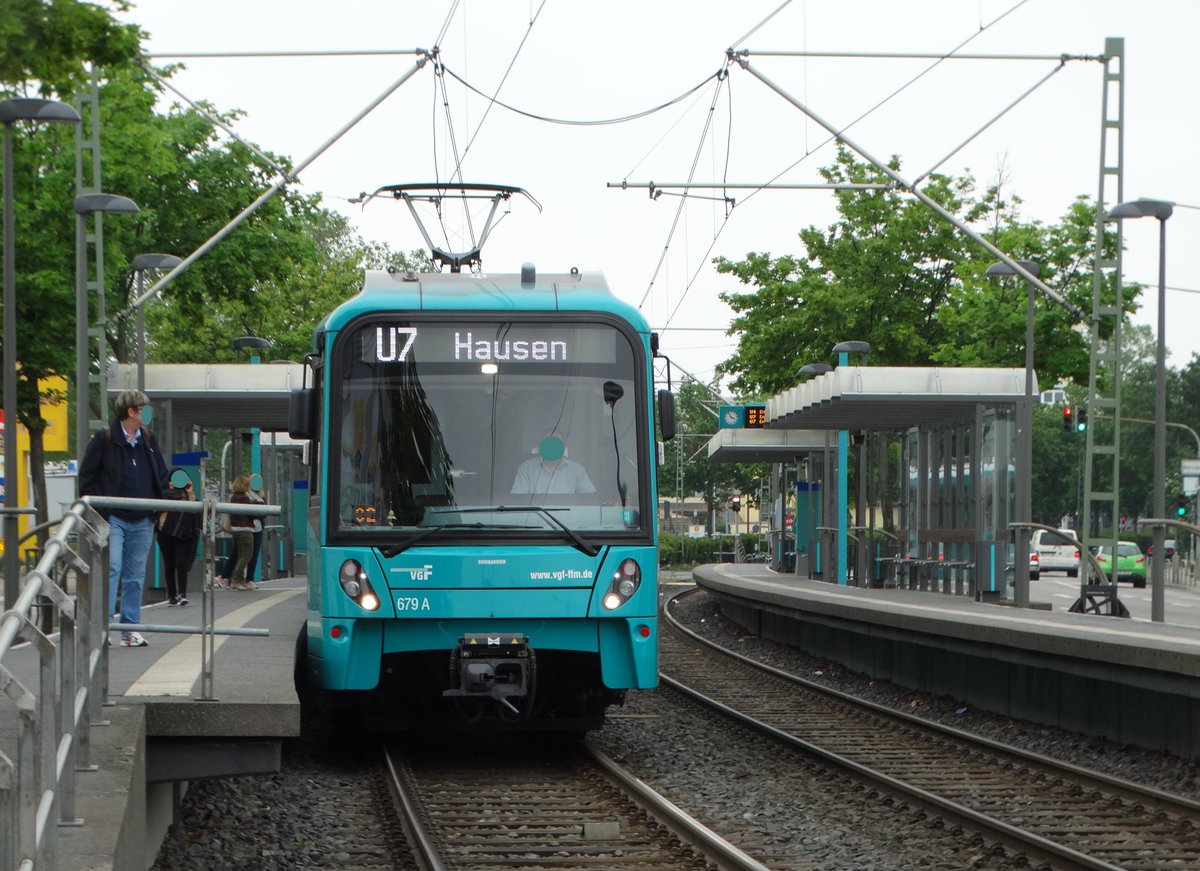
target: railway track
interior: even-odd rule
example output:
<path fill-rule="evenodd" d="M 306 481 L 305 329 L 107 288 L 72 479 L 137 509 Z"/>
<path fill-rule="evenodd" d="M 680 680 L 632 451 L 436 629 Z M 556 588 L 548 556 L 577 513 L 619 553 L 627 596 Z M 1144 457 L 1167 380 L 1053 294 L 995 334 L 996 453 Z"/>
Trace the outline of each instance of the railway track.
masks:
<path fill-rule="evenodd" d="M 667 684 L 837 768 L 854 774 L 888 795 L 984 835 L 1009 850 L 1062 869 L 1200 869 L 1200 803 L 1102 775 L 859 700 L 716 647 L 673 620 L 669 601 L 665 611 L 671 631 L 663 632 L 662 677 Z"/>
<path fill-rule="evenodd" d="M 384 751 L 393 791 L 417 864 L 425 871 L 556 868 L 587 869 L 639 868 L 648 871 L 682 871 L 717 868 L 727 871 L 769 871 L 678 809 L 603 755 L 582 745 L 547 749 L 528 746 L 515 753 L 501 745 L 497 751 L 479 747 L 444 750 L 391 746 Z"/>

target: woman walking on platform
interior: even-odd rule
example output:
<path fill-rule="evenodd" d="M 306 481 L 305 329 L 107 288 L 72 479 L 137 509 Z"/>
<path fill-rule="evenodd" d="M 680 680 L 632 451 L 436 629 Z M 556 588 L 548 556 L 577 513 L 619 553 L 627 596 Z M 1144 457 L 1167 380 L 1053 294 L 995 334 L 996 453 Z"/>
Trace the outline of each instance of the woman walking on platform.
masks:
<path fill-rule="evenodd" d="M 162 557 L 164 577 L 167 589 L 169 606 L 185 606 L 189 604 L 187 597 L 187 586 L 188 574 L 195 559 L 201 518 L 198 513 L 169 511 L 159 514 L 157 540 Z M 166 498 L 184 501 L 195 501 L 192 481 L 185 470 L 177 468 L 172 472 Z"/>

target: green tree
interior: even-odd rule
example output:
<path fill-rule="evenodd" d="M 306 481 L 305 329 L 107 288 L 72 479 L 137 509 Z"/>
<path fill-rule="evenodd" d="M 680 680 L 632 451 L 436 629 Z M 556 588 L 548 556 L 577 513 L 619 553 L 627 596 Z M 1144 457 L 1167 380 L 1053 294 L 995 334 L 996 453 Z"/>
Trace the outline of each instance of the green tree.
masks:
<path fill-rule="evenodd" d="M 948 301 L 956 278 L 955 264 L 966 257 L 966 244 L 956 230 L 921 203 L 894 190 L 842 191 L 835 192 L 840 218 L 825 230 L 811 226 L 799 232 L 804 254 L 773 257 L 764 253 L 750 253 L 742 262 L 716 258 L 718 272 L 734 275 L 753 290 L 721 294 L 736 314 L 730 329 L 740 337 L 736 352 L 719 366 L 719 372 L 734 375 L 731 385 L 735 390 L 770 394 L 794 385 L 800 365 L 830 360 L 832 346 L 845 339 L 870 342 L 872 363 L 887 365 L 917 365 L 933 363 L 935 349 L 950 340 L 937 314 Z M 836 162 L 820 172 L 829 183 L 887 183 L 887 177 L 840 148 Z M 978 208 L 968 200 L 970 183 L 935 175 L 925 191 L 948 210 L 974 216 Z"/>
<path fill-rule="evenodd" d="M 1140 517 L 1153 515 L 1154 493 L 1154 431 L 1156 382 L 1159 375 L 1156 360 L 1156 339 L 1149 325 L 1128 326 L 1123 333 L 1122 352 L 1123 383 L 1122 388 L 1121 475 L 1120 483 L 1122 512 Z M 1182 485 L 1180 460 L 1193 457 L 1197 445 L 1190 434 L 1178 427 L 1166 427 L 1165 499 L 1171 506 Z M 1187 404 L 1189 385 L 1194 383 L 1197 374 L 1186 369 L 1182 372 L 1168 368 L 1165 373 L 1167 398 L 1166 421 L 1191 425 L 1189 418 L 1194 421 L 1196 406 Z"/>
<path fill-rule="evenodd" d="M 939 321 L 953 341 L 942 344 L 933 354 L 933 362 L 946 366 L 1012 367 L 1024 365 L 1027 318 L 1027 283 L 1018 276 L 989 281 L 984 272 L 995 259 L 977 246 L 970 246 L 969 257 L 956 264 L 957 278 L 946 306 L 939 313 Z M 993 187 L 986 192 L 985 203 L 994 220 L 991 241 L 1014 258 L 1033 261 L 1040 269 L 1039 278 L 1074 306 L 1085 312 L 1092 308 L 1095 231 L 1095 207 L 1082 196 L 1072 203 L 1058 224 L 1020 223 L 1017 214 L 1018 199 L 1005 203 Z M 1043 389 L 1065 381 L 1086 385 L 1088 380 L 1091 333 L 1080 328 L 1075 316 L 1059 304 L 1035 292 L 1034 343 L 1034 365 Z M 1141 287 L 1130 284 L 1123 295 L 1126 314 L 1135 311 Z M 1115 257 L 1116 236 L 1105 233 L 1105 257 Z"/>
<path fill-rule="evenodd" d="M 208 362 L 234 359 L 231 340 L 238 335 L 270 335 L 287 355 L 300 359 L 310 348 L 312 328 L 324 313 L 359 289 L 363 265 L 417 265 L 379 245 L 368 245 L 351 232 L 345 219 L 320 207 L 318 199 L 285 189 L 148 303 L 149 359 L 170 362 Z M 105 221 L 106 336 L 117 360 L 130 361 L 135 351 L 134 318 L 117 316 L 131 304 L 136 288 L 129 266 L 136 254 L 154 251 L 187 256 L 252 201 L 289 165 L 286 158 L 268 155 L 269 163 L 239 144 L 226 144 L 211 121 L 193 109 L 174 107 L 163 115 L 154 111 L 160 88 L 140 67 L 129 64 L 100 70 L 100 115 L 105 189 L 129 196 L 142 207 L 139 215 Z M 38 381 L 54 374 L 74 378 L 75 329 L 74 221 L 70 206 L 74 192 L 74 132 L 56 125 L 14 141 L 14 177 L 32 181 L 16 186 L 15 219 L 18 273 L 19 419 L 30 430 L 35 499 L 45 520 L 44 427 L 38 402 L 62 400 L 63 396 L 38 394 Z M 2 97 L 22 82 L 7 82 Z M 233 121 L 236 111 L 222 114 Z"/>
<path fill-rule="evenodd" d="M 67 354 L 74 341 L 61 341 L 62 334 L 72 335 L 74 319 L 57 302 L 63 294 L 63 264 L 73 263 L 70 244 L 64 253 L 51 223 L 71 228 L 70 206 L 73 195 L 74 132 L 52 125 L 33 136 L 17 136 L 13 150 L 13 179 L 29 180 L 18 199 L 14 189 L 14 237 L 16 241 L 18 350 L 21 364 L 17 385 L 18 419 L 30 432 L 30 460 L 39 524 L 47 519 L 44 468 L 44 433 L 47 422 L 40 416 L 40 402 L 62 402 L 61 390 L 39 394 L 39 380 L 56 373 L 69 373 L 73 368 Z M 88 83 L 92 64 L 123 64 L 133 62 L 140 49 L 140 29 L 117 22 L 106 8 L 76 0 L 7 0 L 0 15 L 0 99 L 35 94 L 63 100 Z M 73 168 L 69 175 L 54 172 L 64 164 Z M 127 9 L 123 0 L 117 0 L 114 8 Z"/>
<path fill-rule="evenodd" d="M 804 254 L 772 255 L 752 252 L 739 262 L 717 257 L 718 272 L 735 275 L 752 290 L 721 294 L 736 314 L 730 329 L 740 340 L 736 352 L 719 366 L 720 372 L 734 376 L 730 386 L 745 392 L 773 393 L 794 386 L 797 368 L 806 363 L 830 361 L 833 345 L 849 339 L 868 341 L 873 365 L 1024 366 L 1025 285 L 1017 279 L 989 283 L 983 273 L 994 258 L 922 203 L 896 190 L 842 190 L 835 192 L 840 218 L 824 230 L 811 226 L 799 232 Z M 998 183 L 978 197 L 974 179 L 932 175 L 923 191 L 947 210 L 992 236 L 998 247 L 1014 256 L 1039 262 L 1043 280 L 1082 310 L 1091 310 L 1094 209 L 1081 199 L 1072 204 L 1060 224 L 1020 223 L 1017 198 L 1003 198 Z M 1087 383 L 1089 337 L 1080 332 L 1064 307 L 1040 299 L 1035 318 L 1035 364 L 1044 385 L 1070 378 Z M 821 172 L 830 183 L 886 183 L 886 176 L 841 149 L 835 163 Z M 1126 309 L 1134 311 L 1139 289 L 1132 285 L 1125 294 Z M 1115 252 L 1115 235 L 1105 241 Z"/>
<path fill-rule="evenodd" d="M 139 55 L 141 32 L 136 26 L 120 23 L 102 6 L 77 0 L 5 0 L 0 18 L 0 84 L 22 92 L 33 90 L 47 97 L 72 93 L 88 83 L 90 64 L 115 65 L 132 62 Z M 130 4 L 123 0 L 115 0 L 111 4 L 115 10 L 127 10 Z"/>

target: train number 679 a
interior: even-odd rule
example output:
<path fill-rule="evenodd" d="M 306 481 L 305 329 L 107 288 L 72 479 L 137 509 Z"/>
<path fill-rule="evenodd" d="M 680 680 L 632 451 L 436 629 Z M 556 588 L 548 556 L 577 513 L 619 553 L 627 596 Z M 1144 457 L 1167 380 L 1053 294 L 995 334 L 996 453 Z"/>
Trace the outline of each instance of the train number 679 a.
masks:
<path fill-rule="evenodd" d="M 428 598 L 410 597 L 399 597 L 396 601 L 396 609 L 398 612 L 411 611 L 430 611 L 430 604 Z"/>

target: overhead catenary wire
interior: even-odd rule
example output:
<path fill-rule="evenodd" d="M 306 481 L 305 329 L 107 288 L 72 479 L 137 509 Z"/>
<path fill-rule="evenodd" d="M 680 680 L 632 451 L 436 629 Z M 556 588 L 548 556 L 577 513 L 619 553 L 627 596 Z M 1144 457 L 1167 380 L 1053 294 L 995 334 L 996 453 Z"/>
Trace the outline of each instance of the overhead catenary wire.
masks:
<path fill-rule="evenodd" d="M 300 176 L 302 172 L 359 122 L 373 111 L 423 67 L 429 58 L 427 54 L 421 54 L 412 66 L 333 134 L 313 152 L 284 174 L 253 202 L 231 220 L 144 293 L 117 314 L 117 320 L 127 317 L 159 293 L 171 282 L 263 205 Z"/>
<path fill-rule="evenodd" d="M 441 94 L 443 111 L 445 115 L 447 135 L 454 159 L 454 169 L 450 174 L 449 179 L 453 180 L 456 176 L 460 184 L 464 181 L 461 172 L 462 163 L 458 148 L 450 105 L 440 62 L 435 58 L 434 74 Z M 476 241 L 469 209 L 464 208 L 471 247 L 475 247 Z M 448 247 L 450 247 L 449 242 L 448 230 L 445 225 L 445 216 L 438 203 L 437 215 Z"/>
<path fill-rule="evenodd" d="M 698 264 L 696 269 L 694 270 L 691 278 L 685 288 L 684 292 L 676 303 L 676 304 L 670 315 L 667 319 L 666 324 L 668 328 L 671 321 L 672 321 L 675 315 L 679 310 L 699 275 L 701 270 L 709 257 L 718 239 L 725 228 L 727 224 L 728 220 L 730 216 L 730 211 L 727 209 L 725 220 L 718 229 L 714 235 L 712 240 L 710 244 L 706 250 L 703 260 Z M 895 91 L 883 100 L 870 109 L 865 113 L 861 115 L 845 128 L 843 130 L 847 129 L 860 121 L 864 118 L 871 112 L 878 108 L 898 94 L 905 88 L 914 83 L 932 69 L 939 63 L 944 59 L 944 56 L 939 56 L 937 61 L 924 70 L 911 80 L 900 88 Z M 1006 15 L 1010 13 L 1028 0 L 1019 0 L 1019 2 L 1014 6 L 993 21 L 992 24 L 998 21 Z M 965 45 L 974 38 L 979 35 L 982 30 L 974 34 L 973 34 L 961 43 L 955 48 L 955 51 Z M 1043 82 L 1039 82 L 1034 88 L 1018 99 L 1017 103 L 1018 102 L 1039 86 Z M 832 135 L 821 144 L 823 145 L 832 140 L 832 139 L 839 138 L 835 135 Z M 945 162 L 951 156 L 960 149 L 955 149 L 955 151 L 942 160 L 938 165 Z M 761 188 L 757 189 L 759 190 L 754 190 L 746 199 L 753 197 Z M 685 200 L 688 195 L 686 191 L 686 186 L 681 186 L 685 188 L 685 192 L 683 196 Z M 778 175 L 771 179 L 771 182 L 774 182 L 780 176 Z M 732 59 L 733 55 L 732 49 L 729 54 L 730 59 Z M 748 54 L 748 52 L 739 52 L 738 55 Z M 993 122 L 989 122 L 989 125 L 985 125 L 984 129 L 992 123 L 995 123 L 993 118 Z M 730 116 L 732 116 L 732 107 L 730 107 Z M 681 209 L 685 201 L 681 200 Z M 727 196 L 726 198 L 726 202 L 730 202 Z M 1058 71 L 1057 68 L 1051 74 Z M 728 158 L 725 165 L 728 166 Z M 744 41 L 744 37 L 743 40 L 739 40 L 739 43 Z M 1061 68 L 1062 64 L 1061 62 L 1059 68 Z M 807 157 L 810 152 L 804 156 Z M 776 12 L 780 11 L 777 8 Z M 1004 111 L 1007 112 L 1008 108 Z M 780 7 L 781 10 L 784 7 Z M 1049 79 L 1049 76 L 1045 77 Z M 959 148 L 963 147 L 963 146 L 959 146 Z M 1045 79 L 1042 80 L 1044 83 Z M 964 145 L 967 143 L 962 143 Z M 673 233 L 674 226 L 672 230 Z M 795 166 L 796 164 L 791 165 Z M 987 26 L 991 26 L 990 24 Z"/>
<path fill-rule="evenodd" d="M 440 46 L 444 40 L 458 8 L 460 0 L 453 0 L 449 10 L 437 37 L 434 43 L 435 46 Z"/>
<path fill-rule="evenodd" d="M 943 62 L 953 58 L 964 59 L 972 56 L 960 54 L 960 50 L 1029 1 L 1019 0 L 1015 4 L 981 27 L 946 53 L 929 55 L 934 62 L 920 71 L 841 128 L 838 132 L 843 133 L 850 130 L 913 85 Z M 809 150 L 798 159 L 770 178 L 768 183 L 773 183 L 796 167 L 814 153 L 838 138 L 837 134 L 830 134 L 813 148 Z M 743 204 L 757 195 L 756 191 L 743 198 Z M 829 52 L 830 56 L 848 55 L 852 53 L 840 52 Z M 755 52 L 756 55 L 783 54 L 780 52 Z M 819 53 L 803 52 L 805 58 L 816 56 Z M 860 55 L 864 57 L 880 56 L 873 53 Z M 748 51 L 739 53 L 749 55 Z"/>
<path fill-rule="evenodd" d="M 982 24 L 979 29 L 960 42 L 946 54 L 928 55 L 934 61 L 861 114 L 836 132 L 832 132 L 818 145 L 816 149 L 807 151 L 803 156 L 775 175 L 766 183 L 753 189 L 742 201 L 743 203 L 757 195 L 761 190 L 766 189 L 784 175 L 792 170 L 812 154 L 830 142 L 841 139 L 841 134 L 853 127 L 921 79 L 947 59 L 961 56 L 957 53 L 972 41 L 1025 4 L 1029 0 L 1020 0 L 1005 10 L 989 22 Z M 737 41 L 727 52 L 727 66 L 736 60 L 746 66 L 744 59 L 752 53 L 748 50 L 735 51 L 735 48 L 767 22 L 764 20 L 749 33 Z M 639 305 L 639 310 L 643 305 L 653 286 L 655 278 L 661 268 L 661 263 L 676 227 L 679 218 L 678 211 L 668 234 L 668 242 L 656 268 L 650 284 Z M 1093 56 L 1055 55 L 1047 58 L 1060 61 L 1060 66 L 1068 59 L 1080 59 L 1093 60 Z M 726 220 L 717 231 L 704 256 L 706 260 L 725 226 L 729 217 L 727 213 Z M 683 296 L 677 303 L 663 329 L 669 328 L 670 323 L 687 293 L 686 288 Z M 689 176 L 689 182 L 678 186 L 686 190 L 680 202 L 680 210 L 685 205 L 687 196 L 686 189 L 693 183 Z M 790 54 L 802 55 L 806 57 L 821 53 L 804 52 L 794 52 Z M 772 17 L 789 4 L 785 3 L 770 14 L 768 18 Z M 944 159 L 937 165 L 945 162 L 953 153 L 957 153 L 958 148 Z M 773 52 L 753 52 L 758 55 L 771 54 Z M 870 54 L 862 53 L 863 57 L 880 55 L 874 53 Z M 833 56 L 849 53 L 827 53 Z M 694 273 L 698 275 L 703 262 Z M 1029 92 L 1018 99 L 1017 103 L 1026 96 Z M 783 52 L 775 52 L 774 54 L 789 54 Z M 703 133 L 707 134 L 707 124 Z M 1034 88 L 1038 87 L 1043 82 L 1039 82 Z M 1058 71 L 1057 67 L 1050 75 Z M 692 284 L 690 280 L 688 290 Z"/>
<path fill-rule="evenodd" d="M 236 142 L 261 159 L 268 167 L 277 172 L 284 173 L 284 168 L 271 158 L 252 144 L 244 140 L 227 124 L 220 117 L 189 98 L 164 77 L 151 67 L 143 58 L 139 63 L 140 68 L 155 81 L 172 92 L 195 111 L 211 123 L 223 130 Z"/>
<path fill-rule="evenodd" d="M 518 58 L 528 39 L 533 27 L 545 6 L 546 0 L 542 0 L 536 12 L 532 17 L 526 30 L 504 73 L 491 96 L 487 98 L 488 102 L 483 114 L 468 142 L 463 154 L 464 159 L 479 133 L 491 110 L 497 103 L 497 98 L 515 65 Z"/>
<path fill-rule="evenodd" d="M 546 0 L 542 0 L 536 13 L 531 14 L 529 23 L 504 73 L 491 96 L 480 94 L 488 100 L 488 105 L 461 153 L 458 150 L 445 80 L 446 67 L 441 63 L 440 56 L 435 58 L 435 80 L 441 92 L 446 121 L 447 133 L 454 156 L 454 169 L 450 176 L 463 183 L 462 165 L 484 123 L 487 119 L 499 93 L 516 63 L 536 22 L 544 7 Z M 463 211 L 471 246 L 476 248 L 477 244 L 471 213 L 463 196 Z M 438 46 L 443 41 L 458 5 L 456 0 L 439 35 Z M 437 215 L 448 248 L 449 246 L 449 231 L 445 224 L 445 215 L 438 202 Z M 435 179 L 438 178 L 435 148 Z M 452 74 L 457 81 L 462 80 Z"/>
<path fill-rule="evenodd" d="M 712 119 L 721 90 L 727 80 L 727 70 L 723 70 L 718 80 L 701 133 L 688 176 L 689 183 L 694 175 L 703 151 L 703 147 L 712 124 Z M 638 305 L 639 310 L 643 307 L 653 288 L 655 282 L 663 266 L 675 232 L 678 227 L 683 209 L 686 204 L 686 197 L 680 201 L 670 228 L 667 239 L 645 292 Z"/>
<path fill-rule="evenodd" d="M 784 0 L 784 2 L 764 18 L 749 31 L 731 44 L 730 48 L 735 49 L 742 43 L 753 35 L 773 18 L 790 4 L 793 0 Z"/>
<path fill-rule="evenodd" d="M 500 100 L 491 98 L 477 87 L 460 76 L 447 66 L 443 66 L 444 72 L 476 95 L 492 101 L 496 105 L 513 113 L 534 120 L 552 124 L 570 126 L 601 126 L 621 124 L 640 119 L 664 110 L 680 102 L 701 89 L 713 79 L 722 75 L 724 68 L 715 72 L 675 97 L 649 108 L 615 117 L 592 119 L 574 119 L 554 117 L 537 113 L 511 105 Z"/>
<path fill-rule="evenodd" d="M 989 128 L 997 121 L 1013 109 L 1063 69 L 1067 62 L 1062 59 L 1054 68 L 1011 102 L 1003 109 L 986 122 L 970 136 L 965 139 L 957 146 L 940 160 L 931 165 L 926 171 L 913 179 L 912 184 L 917 185 L 930 175 Z"/>

